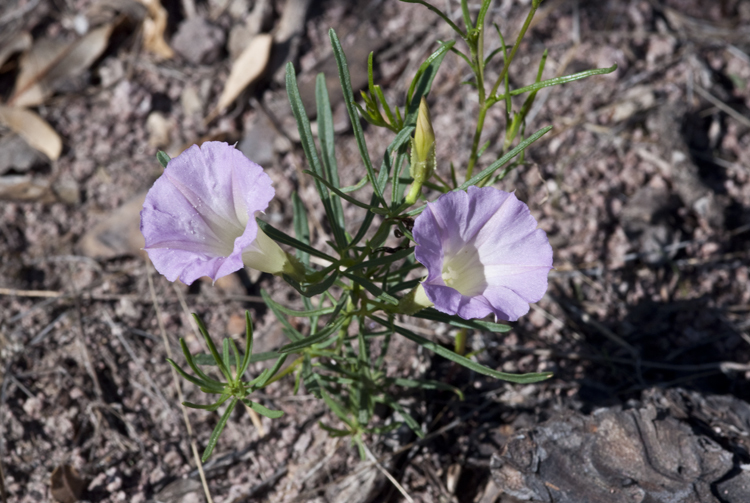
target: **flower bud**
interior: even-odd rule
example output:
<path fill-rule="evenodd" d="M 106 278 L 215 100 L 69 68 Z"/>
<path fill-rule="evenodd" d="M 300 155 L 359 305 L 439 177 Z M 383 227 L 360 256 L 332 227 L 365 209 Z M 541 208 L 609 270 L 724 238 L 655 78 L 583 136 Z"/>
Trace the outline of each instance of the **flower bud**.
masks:
<path fill-rule="evenodd" d="M 435 142 L 435 137 L 426 100 L 422 96 L 420 104 L 416 126 L 415 136 L 412 140 L 410 174 L 414 181 L 405 200 L 409 204 L 414 204 L 419 196 L 423 183 L 431 177 L 434 171 L 436 165 Z"/>

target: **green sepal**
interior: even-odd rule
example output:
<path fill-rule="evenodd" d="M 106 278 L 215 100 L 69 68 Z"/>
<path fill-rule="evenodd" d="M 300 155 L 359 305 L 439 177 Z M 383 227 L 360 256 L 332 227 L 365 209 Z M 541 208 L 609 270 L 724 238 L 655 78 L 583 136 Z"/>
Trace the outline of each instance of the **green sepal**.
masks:
<path fill-rule="evenodd" d="M 169 156 L 166 152 L 159 150 L 156 155 L 157 160 L 161 165 L 164 168 L 166 168 L 170 160 L 171 160 Z"/>

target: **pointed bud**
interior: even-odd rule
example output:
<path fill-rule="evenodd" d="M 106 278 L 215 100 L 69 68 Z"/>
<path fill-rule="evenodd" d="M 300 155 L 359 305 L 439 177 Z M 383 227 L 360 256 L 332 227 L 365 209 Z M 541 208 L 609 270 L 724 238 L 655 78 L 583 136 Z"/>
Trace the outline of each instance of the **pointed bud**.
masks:
<path fill-rule="evenodd" d="M 420 104 L 416 126 L 415 135 L 413 142 L 411 174 L 412 178 L 424 181 L 429 179 L 435 166 L 435 137 L 430 115 L 426 100 L 422 96 Z"/>
<path fill-rule="evenodd" d="M 435 137 L 426 100 L 423 96 L 421 100 L 416 124 L 415 135 L 411 143 L 411 157 L 410 174 L 414 181 L 407 196 L 406 200 L 409 204 L 413 204 L 419 196 L 423 183 L 428 180 L 432 175 L 436 166 Z"/>

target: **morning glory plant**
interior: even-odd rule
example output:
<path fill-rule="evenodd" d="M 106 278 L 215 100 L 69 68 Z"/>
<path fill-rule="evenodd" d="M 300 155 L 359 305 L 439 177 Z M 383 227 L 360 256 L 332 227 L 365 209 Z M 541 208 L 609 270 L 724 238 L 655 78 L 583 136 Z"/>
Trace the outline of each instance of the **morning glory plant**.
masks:
<path fill-rule="evenodd" d="M 148 194 L 140 217 L 147 251 L 157 270 L 171 281 L 192 282 L 204 275 L 214 280 L 247 266 L 277 276 L 298 293 L 303 309 L 293 309 L 261 290 L 262 298 L 278 320 L 289 343 L 269 353 L 252 354 L 252 330 L 249 315 L 244 356 L 231 339 L 224 338 L 220 354 L 205 327 L 198 321 L 211 353 L 191 355 L 183 343 L 183 351 L 192 376 L 170 360 L 183 377 L 219 399 L 210 405 L 185 404 L 213 412 L 225 407 L 202 457 L 207 460 L 237 401 L 270 418 L 281 414 L 252 401 L 252 393 L 280 379 L 290 379 L 295 393 L 302 387 L 325 403 L 333 415 L 320 423 L 333 436 L 349 436 L 364 458 L 366 438 L 407 424 L 419 437 L 424 434 L 419 422 L 395 396 L 395 388 L 447 389 L 462 397 L 460 389 L 440 381 L 389 375 L 385 364 L 393 337 L 403 337 L 478 374 L 515 383 L 533 383 L 549 378 L 551 373 L 509 374 L 488 367 L 464 353 L 468 331 L 505 332 L 513 328 L 504 321 L 515 321 L 545 294 L 554 251 L 527 206 L 507 186 L 497 187 L 511 170 L 524 165 L 524 150 L 551 129 L 550 125 L 526 136 L 526 118 L 539 89 L 615 70 L 615 66 L 542 81 L 547 52 L 541 58 L 535 82 L 512 90 L 508 79 L 512 61 L 541 0 L 534 0 L 517 39 L 510 50 L 495 24 L 500 47 L 485 55 L 486 18 L 492 0 L 483 0 L 475 19 L 471 16 L 467 0 L 461 0 L 463 28 L 437 7 L 424 0 L 402 0 L 427 6 L 454 30 L 458 40 L 437 42 L 438 47 L 416 70 L 400 107 L 389 103 L 373 76 L 373 54 L 368 61 L 368 86 L 356 103 L 345 56 L 335 31 L 329 33 L 346 106 L 361 159 L 359 183 L 341 187 L 335 153 L 332 112 L 323 74 L 316 79 L 317 133 L 315 137 L 298 90 L 294 66 L 286 65 L 286 87 L 307 164 L 304 173 L 313 179 L 331 235 L 313 236 L 307 224 L 307 209 L 296 194 L 292 194 L 293 229 L 278 229 L 261 218 L 275 192 L 265 170 L 227 143 L 211 142 L 191 147 L 172 160 L 161 151 L 156 157 L 166 169 Z M 433 128 L 427 99 L 434 78 L 448 52 L 456 53 L 474 75 L 469 84 L 478 97 L 478 112 L 469 156 L 462 164 L 446 166 L 435 154 L 440 133 Z M 480 144 L 486 113 L 494 105 L 505 105 L 506 129 L 498 144 L 499 158 L 488 162 L 483 159 L 490 143 Z M 408 330 L 403 321 L 410 317 L 457 327 L 454 349 Z M 372 162 L 366 142 L 361 120 L 392 132 L 391 144 Z M 250 362 L 276 361 L 255 379 L 245 380 Z M 393 411 L 386 419 L 373 420 L 378 404 Z M 522 108 L 514 111 L 511 97 L 526 94 Z M 360 212 L 355 222 L 345 219 L 345 206 Z M 488 67 L 500 68 L 494 83 L 486 82 Z M 290 324 L 289 317 L 309 319 L 307 324 Z M 398 240 L 397 246 L 385 246 L 390 236 Z M 210 372 L 222 374 L 220 380 L 208 376 Z"/>

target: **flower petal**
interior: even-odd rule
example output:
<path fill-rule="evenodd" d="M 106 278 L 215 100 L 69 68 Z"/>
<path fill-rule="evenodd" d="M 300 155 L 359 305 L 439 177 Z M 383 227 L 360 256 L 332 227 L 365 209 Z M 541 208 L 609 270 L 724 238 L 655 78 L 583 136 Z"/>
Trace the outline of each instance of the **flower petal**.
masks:
<path fill-rule="evenodd" d="M 201 276 L 210 276 L 213 280 L 242 268 L 242 250 L 252 244 L 256 237 L 257 227 L 254 217 L 255 213 L 266 209 L 275 192 L 268 177 L 260 166 L 247 159 L 243 154 L 230 145 L 220 142 L 206 142 L 201 147 L 193 146 L 170 161 L 164 173 L 155 183 L 147 195 L 141 215 L 141 229 L 146 241 L 145 249 L 158 271 L 172 281 L 179 278 L 188 285 Z"/>
<path fill-rule="evenodd" d="M 498 319 L 514 321 L 529 310 L 528 303 L 540 300 L 547 288 L 547 275 L 552 266 L 552 250 L 544 231 L 536 228 L 537 224 L 526 205 L 513 194 L 489 187 L 482 188 L 470 187 L 467 192 L 450 192 L 429 205 L 415 221 L 413 235 L 416 242 L 415 258 L 428 268 L 428 275 L 423 284 L 426 294 L 438 310 L 466 318 L 481 318 L 493 312 Z"/>

